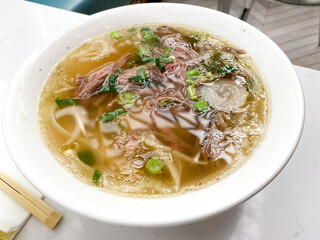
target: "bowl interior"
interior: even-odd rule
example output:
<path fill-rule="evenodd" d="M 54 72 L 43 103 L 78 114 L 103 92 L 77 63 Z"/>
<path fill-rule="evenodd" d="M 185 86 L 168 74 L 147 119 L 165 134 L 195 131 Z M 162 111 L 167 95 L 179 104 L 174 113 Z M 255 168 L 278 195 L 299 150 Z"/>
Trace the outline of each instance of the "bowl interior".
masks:
<path fill-rule="evenodd" d="M 4 108 L 4 133 L 9 150 L 15 162 L 26 177 L 45 195 L 60 204 L 74 211 L 102 221 L 124 225 L 147 226 L 162 226 L 175 225 L 192 222 L 224 211 L 247 199 L 262 188 L 275 177 L 288 161 L 296 146 L 302 130 L 304 114 L 304 102 L 300 83 L 291 63 L 280 49 L 268 38 L 259 31 L 244 22 L 225 14 L 213 10 L 189 5 L 161 3 L 134 5 L 113 9 L 91 16 L 86 20 L 68 29 L 37 50 L 25 63 L 18 72 L 9 91 Z M 209 187 L 196 191 L 172 197 L 155 199 L 130 198 L 113 195 L 90 186 L 76 179 L 57 162 L 47 148 L 42 139 L 38 123 L 38 101 L 44 81 L 49 71 L 68 51 L 87 39 L 113 29 L 127 27 L 134 24 L 146 24 L 149 23 L 170 23 L 187 25 L 200 28 L 221 36 L 240 48 L 246 50 L 263 73 L 269 87 L 271 100 L 271 117 L 267 133 L 260 147 L 256 152 L 242 167 L 225 179 Z"/>

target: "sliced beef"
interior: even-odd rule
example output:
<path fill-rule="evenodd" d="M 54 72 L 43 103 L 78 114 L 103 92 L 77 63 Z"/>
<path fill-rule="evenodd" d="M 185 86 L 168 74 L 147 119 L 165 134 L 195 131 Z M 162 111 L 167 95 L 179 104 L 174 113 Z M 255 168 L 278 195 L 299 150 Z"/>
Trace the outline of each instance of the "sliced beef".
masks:
<path fill-rule="evenodd" d="M 116 62 L 108 63 L 102 66 L 97 70 L 96 69 L 85 75 L 79 75 L 76 77 L 76 81 L 78 86 L 78 92 L 76 98 L 79 99 L 85 99 L 91 96 L 92 93 L 103 84 L 107 76 L 109 76 L 115 72 L 122 67 L 127 60 L 132 56 L 130 53 L 128 53 L 124 55 L 118 60 Z"/>
<path fill-rule="evenodd" d="M 202 146 L 201 152 L 202 156 L 205 161 L 214 161 L 218 159 L 220 155 L 222 150 L 219 146 L 219 143 L 225 138 L 224 133 L 217 129 L 215 123 L 214 119 L 213 117 L 210 121 L 209 125 L 205 132 L 205 137 L 201 143 L 201 148 Z"/>
<path fill-rule="evenodd" d="M 164 76 L 162 72 L 154 65 L 156 64 L 152 64 L 149 70 L 150 70 L 150 78 L 155 80 L 158 81 L 162 81 L 164 80 Z"/>
<path fill-rule="evenodd" d="M 172 35 L 168 35 L 163 37 L 163 46 L 172 50 L 171 55 L 175 56 L 176 58 L 188 61 L 197 56 L 199 55 L 192 49 L 190 44 L 183 40 L 182 39 L 180 34 L 174 34 Z"/>
<path fill-rule="evenodd" d="M 117 84 L 120 85 L 125 85 L 132 82 L 129 81 L 129 78 L 131 78 L 137 75 L 137 70 L 144 68 L 145 68 L 148 74 L 148 71 L 144 65 L 141 65 L 136 67 L 128 69 L 127 69 L 120 75 L 119 76 L 117 80 Z"/>
<path fill-rule="evenodd" d="M 183 61 L 179 61 L 179 60 L 165 65 L 165 67 L 164 76 L 170 80 L 174 82 L 177 82 L 184 81 L 186 77 L 186 65 Z"/>
<path fill-rule="evenodd" d="M 175 29 L 171 27 L 164 25 L 163 26 L 159 26 L 155 31 L 158 35 L 162 37 L 166 35 L 169 35 L 178 33 L 179 32 Z"/>

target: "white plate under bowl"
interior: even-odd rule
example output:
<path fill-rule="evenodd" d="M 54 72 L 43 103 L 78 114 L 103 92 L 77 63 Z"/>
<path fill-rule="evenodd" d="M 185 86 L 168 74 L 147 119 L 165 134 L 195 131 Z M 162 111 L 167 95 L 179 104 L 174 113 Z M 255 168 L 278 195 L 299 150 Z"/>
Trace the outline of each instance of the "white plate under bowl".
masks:
<path fill-rule="evenodd" d="M 291 156 L 299 140 L 302 131 L 304 118 L 304 100 L 300 83 L 291 63 L 278 46 L 262 33 L 246 23 L 228 15 L 210 9 L 189 5 L 163 3 L 132 5 L 108 10 L 91 16 L 84 21 L 64 31 L 34 52 L 18 71 L 13 81 L 5 103 L 3 125 L 6 142 L 13 159 L 21 171 L 33 185 L 47 197 L 73 211 L 105 222 L 129 226 L 160 227 L 185 224 L 203 219 L 223 212 L 251 197 L 269 183 L 283 168 Z M 209 187 L 172 197 L 153 199 L 133 198 L 118 196 L 105 192 L 81 182 L 64 169 L 54 158 L 43 141 L 38 122 L 38 101 L 44 81 L 51 68 L 71 49 L 77 46 L 85 40 L 111 30 L 126 27 L 135 24 L 147 24 L 150 23 L 165 23 L 182 24 L 200 28 L 221 36 L 233 43 L 240 48 L 246 50 L 261 70 L 265 77 L 270 90 L 271 106 L 271 117 L 267 133 L 260 147 L 256 152 L 242 167 L 225 179 Z"/>

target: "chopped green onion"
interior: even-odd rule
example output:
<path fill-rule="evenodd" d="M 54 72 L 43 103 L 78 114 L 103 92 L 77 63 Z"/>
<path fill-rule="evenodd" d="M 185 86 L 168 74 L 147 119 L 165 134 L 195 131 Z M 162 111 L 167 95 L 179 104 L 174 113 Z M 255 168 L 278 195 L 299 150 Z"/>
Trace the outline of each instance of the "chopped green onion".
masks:
<path fill-rule="evenodd" d="M 208 110 L 209 110 L 209 106 L 208 106 L 207 102 L 202 99 L 200 100 L 193 104 L 193 105 L 198 111 L 202 113 Z"/>
<path fill-rule="evenodd" d="M 137 98 L 137 94 L 134 92 L 127 92 L 119 94 L 118 99 L 118 103 L 121 105 L 133 104 L 136 100 Z"/>
<path fill-rule="evenodd" d="M 190 85 L 187 89 L 190 96 L 190 99 L 193 100 L 197 100 L 198 99 L 195 88 L 193 85 Z"/>
<path fill-rule="evenodd" d="M 116 32 L 111 32 L 110 35 L 112 38 L 119 39 L 120 37 L 120 35 Z"/>
<path fill-rule="evenodd" d="M 105 86 L 100 88 L 99 91 L 103 93 L 106 92 L 118 92 L 118 94 L 121 90 L 121 87 L 119 86 L 113 85 L 109 85 L 111 86 Z"/>
<path fill-rule="evenodd" d="M 142 29 L 141 27 L 141 32 L 151 31 L 149 27 L 143 27 Z"/>
<path fill-rule="evenodd" d="M 209 71 L 208 73 L 207 71 L 206 78 L 209 79 L 213 79 L 213 75 L 211 71 Z"/>
<path fill-rule="evenodd" d="M 122 69 L 120 69 L 118 70 L 119 74 L 121 74 L 125 71 Z"/>
<path fill-rule="evenodd" d="M 58 95 L 57 94 L 55 101 L 59 108 L 63 108 L 63 106 L 72 105 L 77 105 L 78 103 L 78 101 L 74 99 L 66 99 L 60 100 Z"/>
<path fill-rule="evenodd" d="M 135 52 L 137 56 L 138 55 L 141 58 L 146 58 L 151 57 L 151 49 L 147 46 L 144 46 L 137 48 Z"/>
<path fill-rule="evenodd" d="M 199 75 L 199 71 L 198 68 L 194 68 L 196 69 L 193 69 L 187 72 L 186 75 L 189 77 L 194 77 Z"/>
<path fill-rule="evenodd" d="M 132 28 L 127 31 L 130 33 L 136 33 L 137 31 L 137 29 L 136 28 Z"/>
<path fill-rule="evenodd" d="M 99 120 L 104 121 L 102 122 L 106 123 L 114 119 L 127 112 L 126 110 L 121 109 L 117 109 L 117 110 L 110 112 L 104 114 L 99 117 Z"/>
<path fill-rule="evenodd" d="M 152 174 L 158 174 L 160 173 L 163 166 L 163 165 L 162 161 L 158 158 L 152 157 L 154 158 L 150 158 L 147 162 L 146 165 L 146 169 Z"/>
<path fill-rule="evenodd" d="M 200 83 L 194 80 L 188 79 L 186 79 L 185 83 L 186 81 L 186 84 L 193 86 L 195 86 L 199 84 Z"/>
<path fill-rule="evenodd" d="M 172 49 L 170 48 L 166 48 L 164 52 L 164 55 L 169 55 L 171 53 Z"/>
<path fill-rule="evenodd" d="M 118 75 L 114 74 L 110 75 L 110 76 L 108 80 L 110 84 L 114 84 L 116 79 L 118 78 Z"/>
<path fill-rule="evenodd" d="M 100 182 L 100 178 L 102 173 L 98 170 L 95 170 L 93 174 L 92 180 L 94 184 L 98 184 Z"/>
<path fill-rule="evenodd" d="M 155 58 L 155 66 L 161 71 L 163 71 L 165 67 L 164 66 L 161 62 L 159 57 L 157 58 Z"/>
<path fill-rule="evenodd" d="M 95 162 L 95 158 L 93 154 L 90 150 L 85 150 L 83 151 L 77 153 L 77 154 L 80 160 L 84 163 L 90 166 L 92 166 Z"/>
<path fill-rule="evenodd" d="M 158 106 L 163 107 L 169 107 L 173 106 L 173 103 L 171 99 L 165 99 L 167 100 L 163 100 L 159 102 Z"/>

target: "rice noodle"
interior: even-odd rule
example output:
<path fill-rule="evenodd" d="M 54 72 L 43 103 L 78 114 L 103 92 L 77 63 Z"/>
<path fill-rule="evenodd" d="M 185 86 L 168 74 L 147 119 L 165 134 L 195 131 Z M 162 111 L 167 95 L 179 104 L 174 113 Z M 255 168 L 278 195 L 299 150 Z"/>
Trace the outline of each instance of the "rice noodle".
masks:
<path fill-rule="evenodd" d="M 62 109 L 54 113 L 53 120 L 54 118 L 54 122 L 59 129 L 64 129 L 62 130 L 68 134 L 70 133 L 60 126 L 56 120 L 64 116 L 70 115 L 71 116 L 75 119 L 75 125 L 71 135 L 71 138 L 64 144 L 69 144 L 73 142 L 80 134 L 82 132 L 86 138 L 88 136 L 87 135 L 84 124 L 88 121 L 88 114 L 85 108 L 80 106 L 71 106 Z"/>

